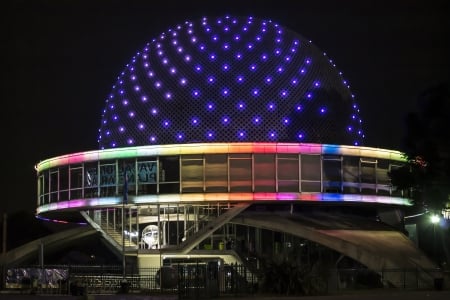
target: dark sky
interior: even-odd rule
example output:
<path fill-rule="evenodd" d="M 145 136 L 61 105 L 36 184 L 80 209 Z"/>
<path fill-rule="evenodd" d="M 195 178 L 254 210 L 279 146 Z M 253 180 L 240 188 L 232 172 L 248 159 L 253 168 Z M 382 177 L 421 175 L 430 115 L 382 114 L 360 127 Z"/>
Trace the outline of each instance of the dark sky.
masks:
<path fill-rule="evenodd" d="M 366 133 L 366 146 L 401 150 L 403 134 L 403 124 L 406 113 L 415 110 L 416 101 L 420 93 L 438 83 L 450 80 L 450 12 L 448 0 L 404 1 L 371 0 L 257 1 L 181 1 L 92 0 L 88 1 L 54 0 L 7 0 L 6 10 L 2 9 L 6 41 L 1 42 L 7 74 L 4 78 L 2 121 L 4 158 L 6 165 L 3 169 L 2 182 L 4 194 L 1 198 L 0 212 L 35 211 L 36 201 L 36 174 L 33 168 L 38 161 L 56 156 L 81 151 L 98 149 L 97 135 L 104 102 L 119 74 L 135 53 L 154 37 L 177 24 L 207 16 L 230 15 L 251 16 L 274 21 L 301 34 L 327 53 L 350 84 L 350 88 L 360 106 Z"/>

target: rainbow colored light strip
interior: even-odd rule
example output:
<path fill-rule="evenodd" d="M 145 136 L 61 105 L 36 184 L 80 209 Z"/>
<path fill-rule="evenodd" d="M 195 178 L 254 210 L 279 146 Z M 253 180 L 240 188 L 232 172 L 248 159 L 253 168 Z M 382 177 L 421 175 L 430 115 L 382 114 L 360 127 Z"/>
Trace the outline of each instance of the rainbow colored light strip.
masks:
<path fill-rule="evenodd" d="M 129 205 L 168 203 L 172 203 L 213 202 L 213 201 L 222 202 L 226 201 L 231 202 L 273 201 L 293 201 L 316 202 L 346 202 L 373 203 L 394 205 L 411 206 L 412 203 L 410 199 L 398 197 L 353 194 L 321 193 L 199 193 L 197 194 L 181 194 L 157 195 L 129 196 L 128 201 Z M 51 211 L 82 208 L 87 207 L 116 206 L 122 204 L 122 197 L 109 197 L 107 198 L 99 198 L 79 199 L 43 205 L 37 208 L 37 213 L 39 214 Z"/>
<path fill-rule="evenodd" d="M 337 155 L 354 156 L 375 158 L 406 162 L 404 154 L 398 151 L 377 148 L 354 146 L 348 146 L 324 144 L 296 143 L 193 143 L 191 144 L 176 144 L 166 145 L 130 147 L 111 149 L 89 151 L 70 154 L 56 157 L 45 160 L 37 164 L 35 168 L 38 172 L 51 168 L 65 165 L 104 160 L 130 158 L 150 156 L 165 156 L 195 154 L 215 154 L 238 153 L 273 153 L 296 154 L 314 154 Z"/>

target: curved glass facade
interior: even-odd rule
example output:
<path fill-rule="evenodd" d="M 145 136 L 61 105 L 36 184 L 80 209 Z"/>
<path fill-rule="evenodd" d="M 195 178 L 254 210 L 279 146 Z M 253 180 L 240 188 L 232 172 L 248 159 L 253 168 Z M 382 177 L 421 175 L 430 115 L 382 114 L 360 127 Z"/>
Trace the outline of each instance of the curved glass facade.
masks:
<path fill-rule="evenodd" d="M 309 144 L 251 143 L 243 144 L 233 144 L 193 144 L 137 147 L 94 151 L 56 157 L 39 163 L 36 168 L 38 172 L 38 213 L 77 207 L 84 208 L 106 205 L 118 205 L 124 201 L 125 191 L 128 204 L 201 201 L 213 202 L 219 201 L 290 200 L 372 202 L 390 204 L 408 205 L 410 200 L 403 198 L 403 191 L 393 189 L 388 174 L 391 169 L 401 166 L 405 162 L 400 152 L 366 147 Z"/>

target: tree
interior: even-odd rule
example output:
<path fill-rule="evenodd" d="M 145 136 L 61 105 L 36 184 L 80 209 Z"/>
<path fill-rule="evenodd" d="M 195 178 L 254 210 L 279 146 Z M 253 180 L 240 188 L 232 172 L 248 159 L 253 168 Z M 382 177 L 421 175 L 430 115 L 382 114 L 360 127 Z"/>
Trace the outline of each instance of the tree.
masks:
<path fill-rule="evenodd" d="M 403 152 L 405 153 L 408 163 L 401 168 L 390 172 L 393 185 L 401 189 L 408 189 L 412 192 L 413 198 L 417 204 L 426 206 L 427 209 L 439 211 L 444 207 L 450 207 L 450 203 L 449 199 L 450 193 L 450 83 L 442 83 L 424 91 L 418 98 L 418 111 L 408 113 L 406 117 L 406 132 Z"/>

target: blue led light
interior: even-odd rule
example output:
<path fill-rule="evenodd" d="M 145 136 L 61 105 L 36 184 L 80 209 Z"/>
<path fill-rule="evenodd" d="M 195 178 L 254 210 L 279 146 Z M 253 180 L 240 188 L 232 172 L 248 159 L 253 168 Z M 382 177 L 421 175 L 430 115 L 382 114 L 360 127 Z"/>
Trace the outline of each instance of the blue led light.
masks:
<path fill-rule="evenodd" d="M 98 132 L 100 148 L 123 147 L 130 145 L 163 144 L 183 143 L 187 141 L 213 141 L 217 139 L 222 142 L 249 141 L 317 142 L 322 143 L 361 144 L 365 137 L 359 111 L 348 83 L 336 69 L 331 59 L 307 40 L 298 34 L 270 21 L 248 18 L 226 16 L 182 23 L 151 40 L 130 61 L 120 73 L 105 102 L 100 128 Z M 195 130 L 185 131 L 187 127 L 195 126 Z M 351 131 L 347 120 L 351 121 Z"/>

